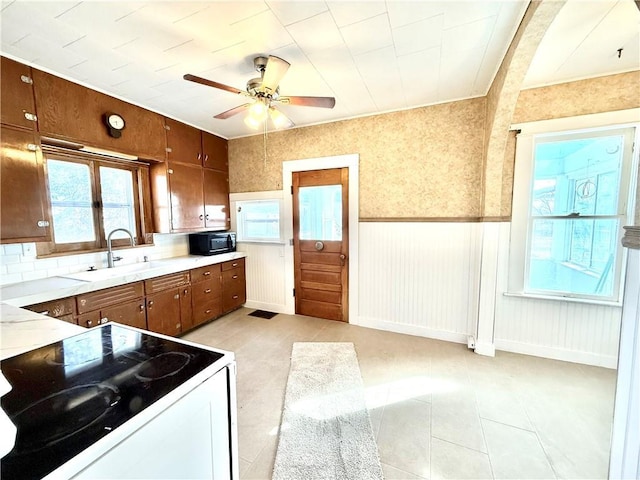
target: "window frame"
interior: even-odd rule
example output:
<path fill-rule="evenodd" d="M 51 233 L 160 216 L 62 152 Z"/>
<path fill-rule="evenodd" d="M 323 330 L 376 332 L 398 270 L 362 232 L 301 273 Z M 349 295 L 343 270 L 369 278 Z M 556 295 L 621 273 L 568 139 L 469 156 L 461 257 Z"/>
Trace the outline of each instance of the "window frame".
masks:
<path fill-rule="evenodd" d="M 509 259 L 506 295 L 550 299 L 620 306 L 622 299 L 626 259 L 626 252 L 618 240 L 616 256 L 618 260 L 614 272 L 614 288 L 611 296 L 607 297 L 581 294 L 570 292 L 536 291 L 529 289 L 530 234 L 533 223 L 531 212 L 534 172 L 535 138 L 556 137 L 569 134 L 586 134 L 597 132 L 616 131 L 628 128 L 635 128 L 635 134 L 631 140 L 637 146 L 640 134 L 640 109 L 631 109 L 626 111 L 610 112 L 582 117 L 572 117 L 515 125 L 511 128 L 518 130 L 516 145 L 512 213 L 511 236 L 509 246 Z M 616 212 L 625 212 L 620 219 L 618 239 L 623 235 L 623 226 L 632 222 L 635 203 L 632 193 L 637 190 L 638 162 L 638 148 L 633 148 L 630 160 L 623 163 L 622 178 L 628 177 L 627 188 L 623 195 L 624 184 L 620 186 L 618 201 L 623 203 Z M 581 215 L 581 219 L 588 218 Z"/>
<path fill-rule="evenodd" d="M 149 215 L 144 213 L 151 207 L 145 207 L 151 200 L 150 194 L 149 171 L 148 164 L 77 151 L 71 151 L 43 145 L 43 154 L 45 171 L 46 193 L 47 202 L 51 211 L 50 179 L 49 181 L 48 160 L 55 160 L 89 165 L 93 208 L 93 221 L 97 240 L 88 242 L 62 243 L 55 243 L 55 226 L 51 213 L 52 233 L 52 241 L 37 245 L 37 252 L 39 256 L 62 254 L 85 253 L 96 251 L 102 251 L 107 248 L 107 243 L 102 206 L 102 200 L 99 170 L 101 166 L 131 171 L 132 177 L 134 211 L 135 213 L 135 230 L 133 234 L 137 245 L 152 243 L 151 238 L 146 235 L 151 232 L 149 221 Z M 129 239 L 114 239 L 112 241 L 112 247 L 132 246 Z"/>
<path fill-rule="evenodd" d="M 276 244 L 281 245 L 285 243 L 284 236 L 284 218 L 283 214 L 284 210 L 282 191 L 265 191 L 263 192 L 249 192 L 230 194 L 231 222 L 231 228 L 237 233 L 236 242 L 243 243 Z M 241 225 L 241 221 L 239 217 L 238 207 L 249 204 L 267 202 L 277 202 L 279 207 L 278 209 L 279 235 L 279 239 L 254 237 L 245 237 Z"/>

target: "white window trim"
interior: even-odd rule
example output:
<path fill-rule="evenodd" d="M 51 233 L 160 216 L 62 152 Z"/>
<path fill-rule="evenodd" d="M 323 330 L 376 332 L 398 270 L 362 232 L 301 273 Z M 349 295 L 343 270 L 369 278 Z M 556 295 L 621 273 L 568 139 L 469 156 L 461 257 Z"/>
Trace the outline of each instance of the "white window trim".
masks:
<path fill-rule="evenodd" d="M 580 296 L 546 295 L 537 295 L 524 292 L 528 227 L 528 213 L 531 190 L 531 180 L 533 161 L 534 135 L 568 133 L 589 129 L 636 127 L 635 147 L 633 154 L 631 172 L 638 172 L 638 148 L 640 137 L 640 108 L 574 117 L 570 117 L 511 125 L 513 130 L 520 130 L 517 139 L 514 174 L 511 234 L 509 249 L 509 265 L 507 290 L 504 295 L 605 305 L 621 306 L 624 277 L 624 266 L 626 262 L 626 249 L 623 250 L 621 282 L 619 288 L 619 299 L 614 301 L 591 299 Z M 635 203 L 631 198 L 627 206 L 629 218 L 633 218 Z M 630 191 L 634 191 L 636 187 L 637 175 L 632 175 L 629 186 Z"/>
<path fill-rule="evenodd" d="M 283 245 L 286 243 L 284 239 L 284 215 L 283 190 L 278 190 L 274 191 L 247 192 L 237 193 L 230 193 L 230 206 L 231 230 L 236 232 L 238 231 L 237 214 L 237 202 L 252 201 L 278 200 L 280 207 L 280 220 L 279 225 L 280 229 L 279 236 L 279 240 L 262 240 L 256 239 L 238 240 L 239 243 L 255 243 L 264 244 Z"/>

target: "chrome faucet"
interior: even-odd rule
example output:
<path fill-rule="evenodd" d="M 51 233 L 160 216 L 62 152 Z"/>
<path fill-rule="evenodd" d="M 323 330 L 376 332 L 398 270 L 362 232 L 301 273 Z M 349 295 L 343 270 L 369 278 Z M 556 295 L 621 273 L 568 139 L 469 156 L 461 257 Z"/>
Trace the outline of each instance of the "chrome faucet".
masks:
<path fill-rule="evenodd" d="M 112 235 L 116 232 L 121 231 L 127 233 L 131 239 L 131 246 L 135 246 L 135 240 L 131 232 L 124 228 L 117 228 L 112 231 L 108 234 L 107 241 L 107 250 L 108 248 L 107 256 L 108 268 L 114 268 L 114 262 L 117 261 L 122 260 L 123 257 L 118 256 L 114 257 L 113 255 L 111 239 Z"/>

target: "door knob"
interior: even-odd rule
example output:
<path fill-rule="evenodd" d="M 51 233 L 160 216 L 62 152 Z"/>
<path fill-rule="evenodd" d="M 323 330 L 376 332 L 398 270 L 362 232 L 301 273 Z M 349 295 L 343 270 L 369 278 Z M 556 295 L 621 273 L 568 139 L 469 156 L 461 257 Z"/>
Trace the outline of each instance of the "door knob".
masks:
<path fill-rule="evenodd" d="M 342 254 L 339 257 L 341 261 L 341 265 L 345 266 L 346 255 Z"/>

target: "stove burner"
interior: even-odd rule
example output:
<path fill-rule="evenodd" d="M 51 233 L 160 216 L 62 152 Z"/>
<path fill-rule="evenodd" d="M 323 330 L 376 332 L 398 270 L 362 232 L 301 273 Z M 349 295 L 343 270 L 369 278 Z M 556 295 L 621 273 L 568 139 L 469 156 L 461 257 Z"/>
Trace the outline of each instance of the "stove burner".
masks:
<path fill-rule="evenodd" d="M 18 454 L 30 453 L 55 444 L 86 429 L 100 420 L 120 399 L 117 388 L 104 384 L 90 384 L 77 386 L 58 392 L 33 403 L 13 416 L 11 421 L 20 426 L 18 430 L 14 452 Z M 46 423 L 41 420 L 47 418 Z"/>
<path fill-rule="evenodd" d="M 136 378 L 142 381 L 153 381 L 175 375 L 183 369 L 191 360 L 191 355 L 183 352 L 167 352 L 156 356 L 148 360 L 141 364 L 136 374 Z"/>

